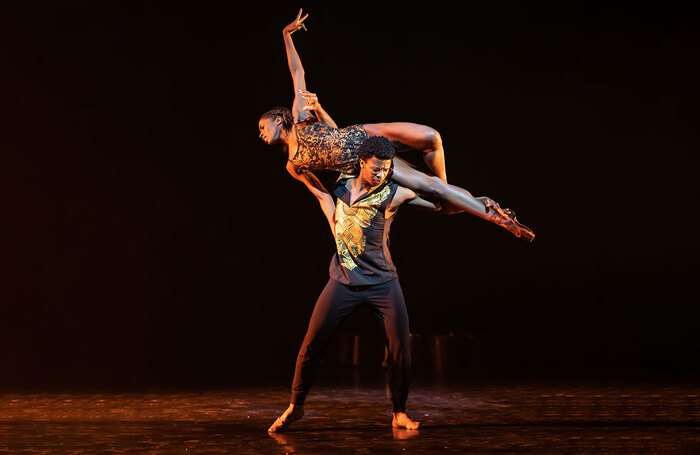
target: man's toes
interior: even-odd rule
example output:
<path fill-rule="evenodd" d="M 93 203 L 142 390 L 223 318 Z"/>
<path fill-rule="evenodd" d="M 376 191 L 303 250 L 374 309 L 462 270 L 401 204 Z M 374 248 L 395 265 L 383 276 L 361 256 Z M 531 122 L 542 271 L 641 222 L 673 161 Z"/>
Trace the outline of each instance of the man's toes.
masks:
<path fill-rule="evenodd" d="M 393 428 L 404 428 L 410 430 L 417 430 L 420 426 L 420 422 L 413 421 L 407 415 L 402 415 L 402 416 L 393 418 L 392 425 Z"/>
<path fill-rule="evenodd" d="M 268 430 L 268 433 L 274 433 L 283 431 L 286 426 L 284 422 L 281 418 L 277 418 L 276 420 L 271 426 Z"/>

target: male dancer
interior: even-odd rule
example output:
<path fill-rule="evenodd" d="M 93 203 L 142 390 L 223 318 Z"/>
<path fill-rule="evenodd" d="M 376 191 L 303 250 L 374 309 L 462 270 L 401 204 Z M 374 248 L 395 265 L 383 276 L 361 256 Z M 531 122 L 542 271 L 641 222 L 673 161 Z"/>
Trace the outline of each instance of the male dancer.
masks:
<path fill-rule="evenodd" d="M 407 416 L 405 406 L 408 393 L 411 356 L 408 318 L 403 295 L 388 247 L 390 225 L 400 205 L 405 204 L 436 212 L 440 207 L 419 197 L 411 190 L 400 186 L 389 179 L 395 150 L 387 138 L 374 136 L 366 139 L 359 148 L 359 174 L 355 177 L 342 175 L 336 183 L 335 192 L 336 202 L 314 175 L 307 172 L 308 182 L 304 183 L 317 198 L 327 218 L 336 241 L 337 251 L 329 266 L 330 278 L 317 301 L 303 342 L 297 358 L 290 406 L 267 431 L 271 433 L 285 431 L 290 424 L 303 416 L 303 403 L 332 335 L 342 320 L 361 304 L 366 303 L 372 306 L 376 318 L 383 324 L 388 352 L 387 365 L 393 412 L 392 427 L 416 430 L 420 424 Z"/>

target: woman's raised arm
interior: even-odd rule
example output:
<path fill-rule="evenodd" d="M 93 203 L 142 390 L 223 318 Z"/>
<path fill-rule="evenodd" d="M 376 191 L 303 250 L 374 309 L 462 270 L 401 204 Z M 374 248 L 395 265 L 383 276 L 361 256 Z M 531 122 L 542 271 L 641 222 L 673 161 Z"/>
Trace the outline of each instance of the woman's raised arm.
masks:
<path fill-rule="evenodd" d="M 292 113 L 295 123 L 306 119 L 310 114 L 308 110 L 304 110 L 305 100 L 299 94 L 300 90 L 306 90 L 305 75 L 302 64 L 293 42 L 291 35 L 298 30 L 302 29 L 307 30 L 303 22 L 308 17 L 308 13 L 302 17 L 302 10 L 301 8 L 295 20 L 283 29 L 283 36 L 289 68 L 293 81 L 295 98 L 293 104 Z"/>

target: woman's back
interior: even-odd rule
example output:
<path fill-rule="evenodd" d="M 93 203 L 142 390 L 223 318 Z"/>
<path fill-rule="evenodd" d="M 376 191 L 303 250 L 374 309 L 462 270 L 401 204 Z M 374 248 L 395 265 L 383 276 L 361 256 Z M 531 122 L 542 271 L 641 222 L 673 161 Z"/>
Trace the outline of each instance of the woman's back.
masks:
<path fill-rule="evenodd" d="M 369 135 L 361 125 L 354 125 L 341 129 L 332 127 L 319 122 L 314 117 L 310 117 L 305 120 L 294 125 L 297 142 L 297 149 L 295 153 L 290 153 L 289 159 L 292 163 L 300 168 L 312 171 L 333 171 L 348 174 L 355 173 L 358 161 L 357 150 L 360 145 Z"/>

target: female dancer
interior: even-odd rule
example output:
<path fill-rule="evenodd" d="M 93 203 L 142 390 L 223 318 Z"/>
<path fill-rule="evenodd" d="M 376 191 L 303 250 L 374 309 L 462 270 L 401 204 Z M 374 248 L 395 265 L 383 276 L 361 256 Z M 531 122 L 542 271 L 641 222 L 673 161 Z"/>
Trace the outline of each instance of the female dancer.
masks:
<path fill-rule="evenodd" d="M 292 111 L 285 108 L 275 108 L 263 114 L 258 124 L 261 139 L 269 144 L 282 144 L 286 147 L 288 155 L 287 171 L 296 179 L 306 183 L 305 171 L 335 171 L 347 174 L 354 174 L 358 163 L 357 148 L 368 136 L 382 136 L 413 148 L 423 150 L 426 163 L 434 175 L 429 175 L 414 169 L 400 159 L 394 159 L 392 180 L 422 195 L 440 200 L 446 213 L 468 212 L 505 228 L 516 236 L 530 242 L 534 239 L 534 232 L 517 221 L 513 212 L 508 209 L 503 209 L 494 201 L 487 197 L 474 198 L 467 190 L 447 183 L 444 155 L 441 138 L 437 131 L 428 126 L 404 122 L 396 122 L 355 125 L 340 129 L 321 106 L 315 94 L 306 91 L 305 73 L 291 36 L 295 31 L 306 28 L 303 22 L 309 14 L 302 16 L 301 8 L 296 19 L 282 30 L 289 67 L 294 83 L 295 95 Z M 310 114 L 312 109 L 318 118 Z"/>

